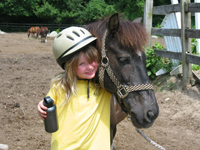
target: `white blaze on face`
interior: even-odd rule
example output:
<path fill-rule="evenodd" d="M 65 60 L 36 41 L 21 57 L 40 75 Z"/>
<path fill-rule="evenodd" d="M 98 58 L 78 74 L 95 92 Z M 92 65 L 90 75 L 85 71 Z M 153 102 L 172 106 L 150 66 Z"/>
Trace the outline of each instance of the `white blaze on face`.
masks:
<path fill-rule="evenodd" d="M 138 56 L 142 56 L 142 55 L 141 51 L 137 50 L 136 52 Z"/>

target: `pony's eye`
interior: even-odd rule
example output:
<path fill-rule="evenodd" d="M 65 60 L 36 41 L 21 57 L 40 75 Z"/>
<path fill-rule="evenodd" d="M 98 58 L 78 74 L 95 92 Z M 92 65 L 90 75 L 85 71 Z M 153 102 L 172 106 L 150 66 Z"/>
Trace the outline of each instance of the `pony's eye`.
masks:
<path fill-rule="evenodd" d="M 128 57 L 121 57 L 120 59 L 119 57 L 119 62 L 123 64 L 123 65 L 130 64 L 130 58 Z"/>

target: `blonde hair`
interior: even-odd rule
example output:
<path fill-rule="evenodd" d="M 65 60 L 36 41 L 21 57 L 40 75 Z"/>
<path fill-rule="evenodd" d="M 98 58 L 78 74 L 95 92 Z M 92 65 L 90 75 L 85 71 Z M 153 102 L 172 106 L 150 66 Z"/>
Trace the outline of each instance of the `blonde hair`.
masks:
<path fill-rule="evenodd" d="M 54 77 L 51 81 L 51 87 L 55 87 L 56 90 L 58 94 L 60 94 L 58 89 L 60 89 L 65 93 L 65 97 L 64 104 L 66 104 L 70 99 L 72 95 L 76 95 L 77 88 L 76 84 L 77 80 L 77 78 L 75 70 L 78 66 L 78 62 L 81 54 L 84 53 L 85 53 L 87 58 L 90 64 L 91 63 L 94 61 L 98 62 L 99 60 L 98 52 L 96 48 L 95 47 L 90 45 L 90 46 L 85 47 L 80 50 L 79 53 L 76 54 L 69 59 L 65 64 L 65 72 L 60 73 L 55 75 Z M 96 88 L 99 89 L 99 85 L 97 84 L 96 83 Z"/>

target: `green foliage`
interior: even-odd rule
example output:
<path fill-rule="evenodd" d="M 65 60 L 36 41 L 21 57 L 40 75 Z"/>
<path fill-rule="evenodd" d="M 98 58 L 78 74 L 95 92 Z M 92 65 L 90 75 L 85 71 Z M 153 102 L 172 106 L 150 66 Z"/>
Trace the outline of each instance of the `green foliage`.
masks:
<path fill-rule="evenodd" d="M 153 15 L 153 19 L 152 24 L 153 27 L 157 26 L 162 23 L 163 20 L 165 16 L 163 15 Z M 169 5 L 171 4 L 171 1 L 169 0 L 154 0 L 153 2 L 153 6 L 156 6 Z"/>
<path fill-rule="evenodd" d="M 14 0 L 0 0 L 0 10 L 1 12 L 0 17 L 0 21 L 4 21 L 6 22 L 9 20 L 13 22 L 13 16 L 17 22 L 19 16 L 25 20 L 21 22 L 25 22 L 28 20 L 32 22 L 52 23 L 69 24 L 86 24 L 94 21 L 97 19 L 114 14 L 114 13 L 119 12 L 123 15 L 130 20 L 134 20 L 135 18 L 142 17 L 144 13 L 144 6 L 145 0 L 138 0 L 134 1 L 126 0 L 89 0 L 85 1 L 81 0 L 28 0 L 20 0 L 22 1 Z M 136 9 L 138 11 L 132 11 Z M 29 19 L 31 18 L 37 18 L 35 19 Z"/>
<path fill-rule="evenodd" d="M 114 0 L 116 1 L 112 1 L 112 3 L 114 6 L 115 10 L 116 10 L 124 15 L 127 19 L 132 20 L 133 20 L 139 17 L 143 17 L 144 13 L 144 8 L 145 0 L 136 0 L 132 1 L 128 0 Z"/>
<path fill-rule="evenodd" d="M 60 28 L 56 30 L 57 33 L 61 32 L 60 31 Z"/>
<path fill-rule="evenodd" d="M 195 64 L 192 64 L 192 70 L 200 70 L 200 66 Z"/>
<path fill-rule="evenodd" d="M 116 12 L 113 7 L 113 5 L 109 5 L 104 2 L 104 0 L 92 0 L 88 1 L 76 0 L 65 0 L 61 1 L 49 0 L 48 2 L 44 1 L 42 5 L 38 5 L 36 11 L 33 12 L 39 17 L 42 18 L 48 18 L 52 20 L 52 23 L 69 24 L 85 24 L 100 18 L 104 16 L 110 15 Z"/>
<path fill-rule="evenodd" d="M 167 86 L 168 88 L 173 89 L 173 87 L 175 83 L 169 82 Z"/>
<path fill-rule="evenodd" d="M 152 48 L 148 48 L 145 52 L 146 56 L 147 56 L 146 63 L 147 73 L 150 78 L 153 79 L 156 77 L 156 72 L 160 70 L 162 68 L 166 68 L 167 72 L 170 72 L 172 67 L 172 64 L 168 58 L 161 58 L 160 56 L 156 56 L 154 50 L 155 49 L 164 50 L 163 46 L 160 43 L 156 42 L 154 47 L 153 45 Z"/>
<path fill-rule="evenodd" d="M 165 87 L 163 85 L 162 87 L 161 85 L 160 92 L 164 91 Z"/>
<path fill-rule="evenodd" d="M 45 18 L 56 17 L 58 15 L 59 11 L 54 7 L 47 2 L 44 2 L 43 6 L 42 4 L 41 7 L 39 6 L 36 7 L 36 11 L 34 11 L 35 15 L 39 18 Z"/>
<path fill-rule="evenodd" d="M 152 48 L 148 48 L 145 52 L 146 56 L 147 56 L 146 63 L 147 73 L 150 78 L 154 79 L 156 76 L 157 75 L 155 75 L 158 70 L 162 68 L 162 61 L 161 57 L 155 55 L 155 53 L 153 49 Z"/>
<path fill-rule="evenodd" d="M 151 47 L 154 49 L 164 50 L 163 46 L 159 43 L 157 42 L 154 43 L 155 45 Z"/>
<path fill-rule="evenodd" d="M 33 11 L 32 10 L 34 9 L 35 3 L 38 1 L 36 0 L 27 0 L 29 1 L 24 0 L 20 1 L 16 0 L 1 0 L 0 3 L 0 10 L 2 14 L 10 16 L 19 16 L 23 15 L 25 16 L 29 16 L 33 15 Z"/>
<path fill-rule="evenodd" d="M 128 0 L 74 0 L 19 0 L 21 1 L 15 0 L 0 0 L 0 22 L 19 23 L 21 22 L 26 23 L 57 23 L 62 24 L 81 25 L 89 23 L 94 21 L 104 16 L 108 16 L 117 12 L 121 13 L 126 19 L 133 20 L 139 17 L 143 17 L 144 11 L 145 0 L 136 0 L 132 1 Z M 167 0 L 158 1 L 160 0 L 154 0 L 154 6 L 163 5 L 171 3 Z M 153 19 L 153 23 L 157 25 L 160 24 L 160 20 L 158 21 Z"/>
<path fill-rule="evenodd" d="M 192 49 L 191 47 L 192 51 L 192 54 L 197 55 L 199 55 L 196 50 L 197 42 L 198 41 L 194 38 L 191 39 L 192 45 Z M 195 71 L 200 70 L 200 66 L 195 64 L 192 64 L 192 70 L 197 70 Z"/>
<path fill-rule="evenodd" d="M 197 42 L 195 38 L 192 38 L 191 41 L 192 44 L 192 48 L 191 49 L 193 54 L 196 54 L 198 52 L 196 50 Z"/>
<path fill-rule="evenodd" d="M 113 7 L 113 5 L 108 5 L 103 1 L 105 0 L 90 0 L 88 4 L 86 4 L 86 6 L 84 10 L 80 12 L 79 17 L 75 20 L 78 20 L 75 22 L 78 22 L 80 24 L 88 23 L 97 19 L 99 19 L 103 16 L 106 16 L 116 13 L 116 12 Z"/>
<path fill-rule="evenodd" d="M 156 24 L 158 25 L 154 26 L 156 28 L 161 28 L 161 24 Z"/>

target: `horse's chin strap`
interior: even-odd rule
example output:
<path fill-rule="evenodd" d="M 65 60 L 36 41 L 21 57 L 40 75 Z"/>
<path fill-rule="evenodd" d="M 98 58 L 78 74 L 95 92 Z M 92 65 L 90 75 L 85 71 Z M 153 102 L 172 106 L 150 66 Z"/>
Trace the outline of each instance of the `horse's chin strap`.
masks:
<path fill-rule="evenodd" d="M 122 103 L 121 100 L 126 97 L 129 93 L 134 91 L 149 90 L 153 90 L 153 86 L 150 84 L 143 84 L 131 86 L 128 86 L 120 84 L 119 82 L 113 73 L 113 72 L 109 64 L 109 59 L 106 54 L 105 43 L 106 36 L 107 34 L 107 30 L 106 30 L 103 37 L 102 42 L 102 49 L 101 54 L 102 54 L 101 58 L 101 62 L 99 70 L 99 81 L 101 86 L 104 87 L 104 72 L 106 71 L 112 81 L 115 85 L 117 89 L 117 94 L 119 103 Z"/>
<path fill-rule="evenodd" d="M 121 100 L 117 95 L 117 100 L 123 112 L 125 112 L 127 114 L 127 118 L 129 118 L 130 114 L 129 112 L 124 105 L 123 100 L 122 102 L 122 98 Z"/>

